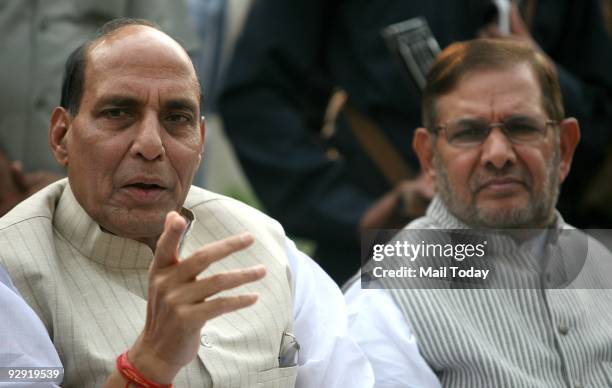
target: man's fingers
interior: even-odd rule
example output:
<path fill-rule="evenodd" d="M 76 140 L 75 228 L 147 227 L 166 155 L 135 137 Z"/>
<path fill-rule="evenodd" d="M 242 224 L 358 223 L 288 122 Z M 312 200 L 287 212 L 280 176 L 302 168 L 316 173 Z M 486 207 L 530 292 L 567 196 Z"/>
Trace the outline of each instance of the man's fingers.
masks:
<path fill-rule="evenodd" d="M 252 293 L 248 294 L 243 294 L 235 296 L 220 297 L 207 301 L 201 303 L 193 307 L 193 312 L 196 317 L 204 323 L 221 315 L 253 305 L 258 300 L 258 294 Z"/>
<path fill-rule="evenodd" d="M 251 245 L 254 241 L 253 236 L 247 232 L 242 234 L 229 237 L 206 245 L 181 262 L 181 269 L 178 275 L 178 281 L 183 282 L 194 278 L 214 262 L 223 259 L 231 254 L 244 249 Z"/>
<path fill-rule="evenodd" d="M 490 23 L 481 29 L 477 34 L 478 38 L 502 38 L 506 37 L 505 35 L 501 33 L 498 26 L 494 23 Z"/>
<path fill-rule="evenodd" d="M 10 170 L 13 182 L 21 191 L 25 191 L 27 188 L 26 179 L 22 163 L 18 161 L 14 161 L 10 163 Z"/>
<path fill-rule="evenodd" d="M 28 194 L 32 194 L 46 186 L 62 178 L 61 176 L 52 172 L 48 171 L 41 171 L 25 174 L 24 181 L 26 186 L 28 190 Z"/>
<path fill-rule="evenodd" d="M 421 175 L 415 182 L 415 192 L 423 197 L 423 198 L 430 199 L 435 195 L 435 189 L 434 182 L 425 175 Z"/>
<path fill-rule="evenodd" d="M 183 217 L 173 210 L 166 215 L 166 218 L 163 231 L 156 245 L 155 256 L 153 267 L 155 269 L 161 269 L 178 262 L 178 248 L 182 235 L 186 228 L 187 224 Z"/>
<path fill-rule="evenodd" d="M 205 299 L 217 294 L 217 293 L 235 288 L 245 284 L 253 282 L 262 279 L 266 273 L 266 268 L 262 265 L 257 265 L 252 267 L 235 270 L 217 274 L 195 281 L 173 291 L 169 294 L 169 298 L 175 303 L 180 304 L 200 303 Z"/>

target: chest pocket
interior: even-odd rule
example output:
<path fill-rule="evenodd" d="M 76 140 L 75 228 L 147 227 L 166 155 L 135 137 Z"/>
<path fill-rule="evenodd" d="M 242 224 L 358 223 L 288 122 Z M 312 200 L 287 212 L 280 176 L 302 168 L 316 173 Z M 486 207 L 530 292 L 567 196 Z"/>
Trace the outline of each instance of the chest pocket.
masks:
<path fill-rule="evenodd" d="M 257 378 L 257 388 L 293 388 L 295 385 L 298 367 L 296 366 L 292 366 L 290 367 L 269 369 L 258 373 Z"/>

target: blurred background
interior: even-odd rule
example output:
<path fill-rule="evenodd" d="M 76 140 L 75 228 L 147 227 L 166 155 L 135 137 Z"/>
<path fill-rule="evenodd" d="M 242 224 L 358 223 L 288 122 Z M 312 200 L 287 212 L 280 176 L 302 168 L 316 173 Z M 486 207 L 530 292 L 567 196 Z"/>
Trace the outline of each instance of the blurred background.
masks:
<path fill-rule="evenodd" d="M 0 111 L 0 215 L 37 190 L 64 175 L 46 146 L 49 115 L 59 101 L 63 65 L 69 53 L 106 21 L 121 16 L 149 18 L 185 45 L 197 68 L 202 84 L 207 130 L 203 162 L 193 183 L 254 205 L 280 221 L 289 235 L 297 239 L 301 248 L 314 257 L 339 285 L 357 271 L 360 263 L 359 234 L 365 229 L 399 228 L 423 212 L 432 193 L 431 183 L 422 179 L 410 145 L 413 130 L 420 125 L 420 79 L 437 50 L 455 41 L 482 37 L 520 40 L 545 53 L 555 62 L 560 77 L 567 116 L 579 118 L 583 137 L 568 181 L 564 184 L 559 207 L 567 221 L 579 227 L 606 227 L 612 224 L 612 52 L 612 0 L 435 0 L 411 3 L 404 0 L 57 0 L 5 0 L 0 3 L 0 51 Z"/>

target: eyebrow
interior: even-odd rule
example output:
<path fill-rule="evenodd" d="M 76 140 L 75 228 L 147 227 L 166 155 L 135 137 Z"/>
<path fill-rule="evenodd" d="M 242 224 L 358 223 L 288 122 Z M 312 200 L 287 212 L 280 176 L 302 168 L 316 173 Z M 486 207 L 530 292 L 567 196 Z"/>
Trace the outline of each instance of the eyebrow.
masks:
<path fill-rule="evenodd" d="M 135 108 L 143 103 L 137 98 L 124 95 L 109 95 L 103 97 L 96 103 L 95 108 L 98 109 L 104 106 L 112 106 L 126 108 Z M 178 98 L 174 99 L 171 99 L 163 103 L 163 108 L 167 110 L 180 109 L 185 109 L 195 113 L 198 111 L 198 106 L 192 100 L 184 98 Z"/>
<path fill-rule="evenodd" d="M 515 113 L 517 114 L 512 114 L 504 117 L 500 120 L 503 121 L 519 119 L 539 120 L 539 118 L 529 114 L 523 113 Z M 483 117 L 477 116 L 462 116 L 456 119 L 457 122 L 461 122 L 468 121 L 466 122 L 479 121 L 491 121 Z"/>
<path fill-rule="evenodd" d="M 533 115 L 523 114 L 513 114 L 504 118 L 504 121 L 509 120 L 537 120 L 540 118 L 538 117 L 534 117 Z"/>
<path fill-rule="evenodd" d="M 167 101 L 163 104 L 164 109 L 170 110 L 175 109 L 185 109 L 190 111 L 194 113 L 198 110 L 197 106 L 192 100 L 183 98 L 179 98 L 175 99 L 171 99 Z"/>
<path fill-rule="evenodd" d="M 108 105 L 120 107 L 135 107 L 141 104 L 141 103 L 137 98 L 123 95 L 109 95 L 103 97 L 97 102 L 95 107 L 98 108 Z"/>

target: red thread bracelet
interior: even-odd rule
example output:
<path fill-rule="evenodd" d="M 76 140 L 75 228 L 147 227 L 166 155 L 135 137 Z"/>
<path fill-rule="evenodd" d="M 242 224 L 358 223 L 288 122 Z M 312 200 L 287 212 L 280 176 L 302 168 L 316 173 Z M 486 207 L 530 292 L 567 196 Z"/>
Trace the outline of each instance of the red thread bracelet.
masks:
<path fill-rule="evenodd" d="M 116 361 L 116 367 L 119 372 L 127 381 L 125 388 L 128 388 L 131 383 L 136 384 L 137 387 L 146 388 L 173 388 L 172 384 L 165 385 L 152 382 L 141 375 L 129 361 L 127 355 L 127 351 L 119 356 Z"/>

